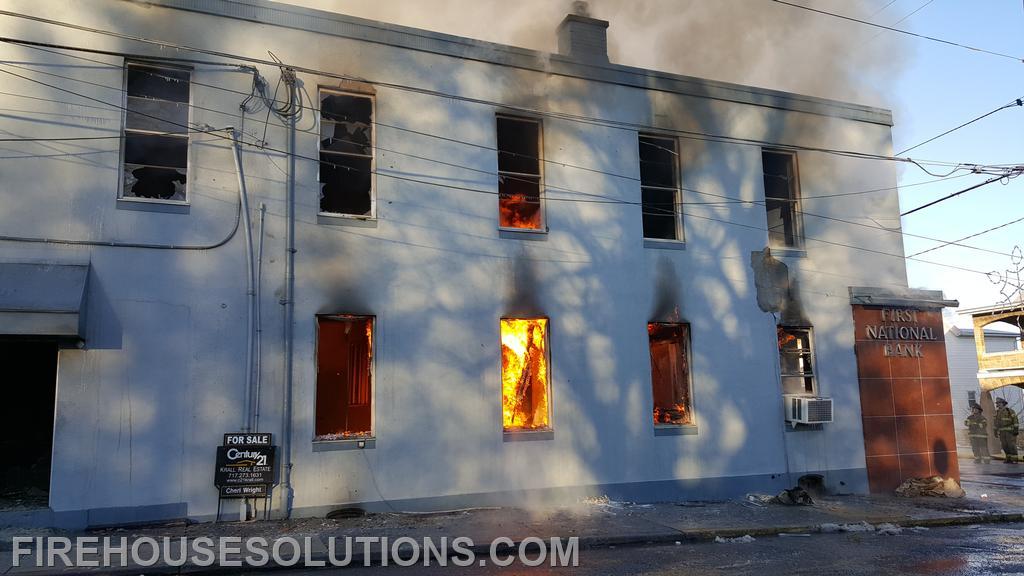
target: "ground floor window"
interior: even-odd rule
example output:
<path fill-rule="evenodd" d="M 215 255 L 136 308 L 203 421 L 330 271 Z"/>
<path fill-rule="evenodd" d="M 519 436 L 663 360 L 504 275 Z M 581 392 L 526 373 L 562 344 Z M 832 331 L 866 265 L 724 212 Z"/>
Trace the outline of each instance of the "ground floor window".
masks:
<path fill-rule="evenodd" d="M 808 327 L 788 327 L 778 326 L 777 331 L 782 385 L 784 394 L 797 394 L 806 395 L 815 393 L 815 378 L 813 368 L 812 329 Z"/>
<path fill-rule="evenodd" d="M 551 429 L 547 334 L 548 322 L 547 318 L 519 319 L 508 318 L 500 320 L 503 427 L 505 432 Z"/>
<path fill-rule="evenodd" d="M 373 343 L 373 330 L 374 318 L 370 316 L 326 315 L 317 317 L 317 368 L 316 391 L 315 440 L 331 440 L 373 437 L 372 389 Z"/>
<path fill-rule="evenodd" d="M 655 425 L 686 425 L 693 424 L 691 396 L 690 364 L 689 359 L 689 325 L 682 323 L 648 323 L 653 397 L 653 420 Z"/>

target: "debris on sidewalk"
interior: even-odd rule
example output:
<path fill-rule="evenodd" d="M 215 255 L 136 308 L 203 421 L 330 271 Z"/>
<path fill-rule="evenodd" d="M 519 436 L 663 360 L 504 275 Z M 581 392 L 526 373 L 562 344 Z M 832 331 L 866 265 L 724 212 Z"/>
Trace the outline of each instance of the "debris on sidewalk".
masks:
<path fill-rule="evenodd" d="M 909 497 L 927 496 L 936 497 L 961 498 L 965 497 L 966 493 L 955 479 L 951 478 L 944 478 L 940 476 L 931 476 L 933 477 L 915 478 L 909 479 L 905 481 L 895 490 L 896 496 Z"/>
<path fill-rule="evenodd" d="M 768 504 L 795 505 L 807 506 L 814 505 L 814 501 L 811 495 L 804 488 L 797 486 L 797 487 L 786 489 L 774 496 L 759 494 L 746 494 L 745 502 L 758 507 L 762 507 Z"/>
<path fill-rule="evenodd" d="M 798 486 L 793 488 L 784 490 L 774 497 L 770 502 L 785 505 L 796 505 L 807 506 L 814 505 L 814 501 L 809 492 L 801 487 Z"/>
<path fill-rule="evenodd" d="M 756 539 L 749 535 L 745 535 L 741 537 L 729 538 L 724 538 L 720 536 L 716 536 L 715 541 L 717 543 L 750 543 L 756 541 Z"/>
<path fill-rule="evenodd" d="M 894 524 L 888 523 L 883 523 L 876 526 L 876 530 L 879 535 L 898 535 L 902 533 L 902 528 Z"/>
<path fill-rule="evenodd" d="M 743 505 L 748 506 L 753 505 L 759 507 L 763 507 L 770 503 L 774 497 L 769 495 L 759 494 L 747 494 L 743 503 Z"/>
<path fill-rule="evenodd" d="M 865 521 L 860 521 L 862 522 L 847 524 L 825 523 L 818 526 L 819 532 L 824 533 L 851 532 L 873 532 L 875 527 Z"/>

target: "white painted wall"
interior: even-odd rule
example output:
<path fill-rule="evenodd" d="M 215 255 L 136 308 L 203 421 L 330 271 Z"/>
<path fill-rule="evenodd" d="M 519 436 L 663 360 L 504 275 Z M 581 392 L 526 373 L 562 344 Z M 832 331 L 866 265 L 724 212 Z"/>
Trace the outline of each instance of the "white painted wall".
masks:
<path fill-rule="evenodd" d="M 810 151 L 799 154 L 804 210 L 868 225 L 860 227 L 805 215 L 806 257 L 784 258 L 800 284 L 804 308 L 814 325 L 820 391 L 836 400 L 836 421 L 822 431 L 784 433 L 773 316 L 758 310 L 749 256 L 766 245 L 764 208 L 754 204 L 699 204 L 722 199 L 692 190 L 756 201 L 764 199 L 759 147 L 682 138 L 686 250 L 644 249 L 639 205 L 547 201 L 549 233 L 530 240 L 499 237 L 495 176 L 408 157 L 399 151 L 495 173 L 494 116 L 502 107 L 377 86 L 376 120 L 385 124 L 474 143 L 480 148 L 378 126 L 377 224 L 373 227 L 319 223 L 315 161 L 297 160 L 294 428 L 294 502 L 299 513 L 337 504 L 686 479 L 778 477 L 780 485 L 806 471 L 830 470 L 832 487 L 867 490 L 848 286 L 907 286 L 903 260 L 841 245 L 902 254 L 901 235 L 872 229 L 873 223 L 899 228 L 898 201 L 893 191 L 814 200 L 809 197 L 895 186 L 894 165 Z M 240 233 L 223 247 L 205 251 L 163 251 L 0 242 L 3 261 L 91 263 L 86 347 L 61 351 L 51 507 L 59 511 L 182 503 L 192 517 L 214 514 L 213 455 L 222 433 L 241 428 L 245 296 L 243 243 Z M 384 42 L 397 36 L 431 49 L 453 49 L 439 34 L 408 35 L 345 24 L 356 40 L 147 5 L 99 0 L 47 3 L 11 0 L 9 10 L 260 58 L 270 49 L 287 63 L 542 111 L 814 147 L 891 154 L 889 125 L 657 91 L 487 63 L 505 52 L 470 41 L 461 50 L 480 61 L 400 48 Z M 236 178 L 227 141 L 193 135 L 188 214 L 130 210 L 117 203 L 118 140 L 3 145 L 3 155 L 82 154 L 0 161 L 0 229 L 13 236 L 199 244 L 216 243 L 232 230 L 236 207 Z M 364 450 L 316 450 L 313 441 L 316 313 L 376 314 L 376 447 Z M 550 316 L 554 439 L 503 443 L 500 412 L 498 319 L 509 312 L 515 280 L 532 286 L 540 311 Z M 544 121 L 546 184 L 638 202 L 637 132 L 548 117 Z M 243 157 L 253 206 L 267 204 L 262 428 L 281 435 L 285 158 L 281 153 L 248 148 Z M 669 279 L 682 316 L 692 323 L 693 383 L 698 435 L 654 437 L 645 324 L 653 312 L 659 276 Z M 6 77 L 0 126 L 11 137 L 119 135 L 119 110 L 18 78 Z M 121 69 L 4 44 L 1 59 L 30 69 L 2 68 L 101 100 L 120 103 Z M 252 80 L 244 73 L 198 65 L 192 81 L 243 93 L 193 86 L 194 123 L 239 126 L 238 105 Z M 196 56 L 123 40 L 7 18 L 0 20 L 2 35 L 124 51 Z M 300 120 L 296 154 L 317 156 L 315 114 Z M 265 131 L 269 149 L 285 150 L 288 132 L 272 117 Z M 338 80 L 299 73 L 308 96 Z M 249 138 L 263 136 L 265 112 L 244 118 Z M 876 113 L 853 107 L 818 103 L 838 115 Z M 443 186 L 416 185 L 384 174 L 437 182 Z M 563 64 L 562 68 L 603 75 L 606 71 Z M 487 190 L 491 195 L 459 191 L 444 184 Z M 560 161 L 626 177 L 559 166 Z M 263 74 L 276 83 L 277 69 L 261 67 Z M 118 57 L 85 55 L 120 66 Z M 40 70 L 92 83 L 46 77 Z"/>

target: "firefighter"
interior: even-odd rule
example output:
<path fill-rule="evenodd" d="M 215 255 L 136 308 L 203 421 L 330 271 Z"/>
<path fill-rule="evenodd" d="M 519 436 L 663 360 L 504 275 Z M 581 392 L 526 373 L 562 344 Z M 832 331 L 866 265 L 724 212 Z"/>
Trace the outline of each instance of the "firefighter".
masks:
<path fill-rule="evenodd" d="M 971 408 L 972 414 L 963 422 L 967 428 L 975 462 L 981 462 L 986 463 L 990 462 L 991 458 L 988 448 L 988 442 L 987 421 L 983 414 L 981 405 L 976 404 L 972 404 Z"/>
<path fill-rule="evenodd" d="M 1016 437 L 1019 432 L 1019 423 L 1018 418 L 1015 412 L 1007 406 L 1007 401 L 1003 398 L 998 398 L 996 401 L 997 410 L 994 419 L 994 430 L 999 439 L 1005 454 L 1005 463 L 1017 463 L 1018 457 L 1016 445 Z"/>

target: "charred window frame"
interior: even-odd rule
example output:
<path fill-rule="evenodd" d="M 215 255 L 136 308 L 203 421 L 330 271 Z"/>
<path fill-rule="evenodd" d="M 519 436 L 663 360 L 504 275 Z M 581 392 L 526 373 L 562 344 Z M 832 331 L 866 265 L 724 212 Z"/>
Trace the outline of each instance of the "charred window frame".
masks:
<path fill-rule="evenodd" d="M 690 326 L 686 323 L 648 323 L 653 406 L 653 422 L 656 427 L 670 427 L 691 426 L 695 424 L 693 416 L 690 340 Z"/>
<path fill-rule="evenodd" d="M 769 246 L 799 249 L 803 247 L 803 227 L 800 197 L 799 174 L 796 154 L 792 152 L 764 149 L 762 153 L 762 161 Z"/>
<path fill-rule="evenodd" d="M 808 395 L 817 395 L 817 386 L 815 374 L 815 362 L 813 348 L 813 329 L 809 327 L 800 327 L 778 326 L 777 331 L 780 371 L 783 394 Z"/>
<path fill-rule="evenodd" d="M 188 168 L 190 156 L 191 96 L 191 69 L 187 68 L 146 62 L 125 61 L 123 106 L 124 110 L 121 149 L 121 174 L 119 199 L 124 200 L 178 204 L 188 204 Z"/>
<path fill-rule="evenodd" d="M 376 217 L 376 204 L 374 180 L 375 164 L 374 97 L 366 94 L 319 88 L 319 163 L 318 180 L 320 189 L 319 212 L 324 215 L 371 219 Z"/>
<path fill-rule="evenodd" d="M 521 231 L 546 232 L 546 218 L 544 206 L 543 163 L 543 138 L 541 121 L 534 119 L 500 115 L 496 116 L 496 137 L 498 154 L 499 214 L 499 228 Z"/>
<path fill-rule="evenodd" d="M 645 239 L 683 241 L 683 236 L 678 145 L 676 139 L 641 133 L 638 137 L 638 153 L 640 165 L 641 196 L 643 235 Z"/>
<path fill-rule="evenodd" d="M 549 320 L 545 317 L 529 318 L 500 318 L 502 408 L 503 431 L 506 435 L 521 433 L 552 432 L 551 381 L 549 335 Z"/>
<path fill-rule="evenodd" d="M 314 441 L 360 440 L 374 437 L 374 370 L 375 360 L 374 339 L 375 317 L 354 315 L 317 315 L 316 380 Z"/>

